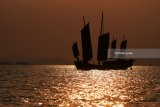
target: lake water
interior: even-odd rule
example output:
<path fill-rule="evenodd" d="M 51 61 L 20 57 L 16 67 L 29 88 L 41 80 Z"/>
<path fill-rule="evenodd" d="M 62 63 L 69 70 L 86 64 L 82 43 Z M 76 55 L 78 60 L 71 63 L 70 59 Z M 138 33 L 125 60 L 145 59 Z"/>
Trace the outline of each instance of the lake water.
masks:
<path fill-rule="evenodd" d="M 140 106 L 149 107 L 160 107 L 160 67 L 156 66 L 133 66 L 133 70 L 103 70 L 105 71 L 94 70 L 86 71 L 76 70 L 75 66 L 71 65 L 0 65 L 0 106 L 11 106 L 15 107 L 20 106 L 51 106 L 55 107 L 59 106 L 66 107 L 95 107 L 99 106 L 104 107 L 142 107 Z"/>

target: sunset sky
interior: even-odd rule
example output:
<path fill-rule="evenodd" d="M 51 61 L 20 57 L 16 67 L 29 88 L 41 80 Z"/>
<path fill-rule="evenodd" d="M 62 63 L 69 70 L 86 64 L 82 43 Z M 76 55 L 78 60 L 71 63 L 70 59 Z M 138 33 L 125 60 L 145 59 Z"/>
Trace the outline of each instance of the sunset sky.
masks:
<path fill-rule="evenodd" d="M 104 13 L 104 27 L 106 32 L 111 32 L 111 39 L 114 35 L 118 40 L 118 48 L 124 33 L 128 39 L 128 48 L 160 48 L 160 9 L 160 0 L 1 0 L 0 3 L 0 60 L 25 60 L 30 61 L 48 59 L 64 59 L 72 61 L 73 57 L 71 48 L 73 41 L 78 41 L 78 45 L 81 52 L 81 44 L 80 31 L 83 26 L 83 21 L 82 16 L 85 15 L 86 22 L 90 22 L 92 41 L 94 54 L 94 58 L 96 57 L 97 45 L 98 36 L 100 31 L 100 23 L 102 10 Z"/>

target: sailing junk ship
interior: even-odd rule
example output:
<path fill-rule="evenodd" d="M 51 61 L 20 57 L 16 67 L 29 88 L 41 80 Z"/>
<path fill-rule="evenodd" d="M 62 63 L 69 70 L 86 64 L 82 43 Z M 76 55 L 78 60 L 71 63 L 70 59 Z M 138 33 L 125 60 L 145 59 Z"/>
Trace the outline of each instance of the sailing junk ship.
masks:
<path fill-rule="evenodd" d="M 87 70 L 94 69 L 104 70 L 107 69 L 127 69 L 127 68 L 132 66 L 134 61 L 133 59 L 115 58 L 108 58 L 109 42 L 110 37 L 110 33 L 109 32 L 105 33 L 104 34 L 103 18 L 103 14 L 102 12 L 101 29 L 98 41 L 98 45 L 97 58 L 98 64 L 92 64 L 88 62 L 93 58 L 92 46 L 91 41 L 90 30 L 89 23 L 85 24 L 85 20 L 83 16 L 84 24 L 84 26 L 82 30 L 81 31 L 82 49 L 82 60 L 79 59 L 79 52 L 77 42 L 73 43 L 72 47 L 73 53 L 73 54 L 76 59 L 74 62 L 77 69 Z M 114 53 L 116 48 L 117 41 L 113 36 L 113 40 L 111 44 L 111 57 L 114 57 Z M 127 38 L 125 41 L 123 37 L 123 39 L 120 46 L 120 50 L 124 52 L 127 46 Z M 120 55 L 119 57 L 124 57 L 124 55 Z"/>

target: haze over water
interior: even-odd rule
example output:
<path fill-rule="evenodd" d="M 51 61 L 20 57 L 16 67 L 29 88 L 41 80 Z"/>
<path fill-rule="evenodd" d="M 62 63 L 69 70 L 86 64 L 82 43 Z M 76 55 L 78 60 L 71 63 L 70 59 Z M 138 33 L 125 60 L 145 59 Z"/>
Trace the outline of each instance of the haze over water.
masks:
<path fill-rule="evenodd" d="M 122 39 L 124 34 L 128 40 L 127 48 L 138 48 L 142 49 L 159 48 L 160 46 L 159 42 L 160 26 L 160 1 L 158 0 L 93 0 L 66 0 L 68 1 L 60 0 L 15 0 L 17 1 L 9 0 L 0 0 L 0 37 L 0 61 L 8 62 L 17 61 L 24 61 L 33 63 L 43 60 L 43 65 L 50 61 L 50 59 L 58 60 L 52 64 L 57 64 L 60 59 L 67 59 L 65 60 L 73 61 L 73 57 L 71 49 L 72 43 L 77 40 L 79 48 L 81 50 L 81 34 L 80 32 L 83 27 L 83 21 L 82 16 L 85 16 L 86 23 L 90 22 L 90 26 L 92 42 L 94 60 L 96 60 L 97 49 L 98 43 L 98 37 L 100 33 L 101 17 L 102 10 L 104 13 L 104 32 L 110 32 L 111 35 L 110 40 L 112 40 L 113 36 L 117 39 L 117 48 L 120 48 L 120 43 Z"/>
<path fill-rule="evenodd" d="M 0 65 L 0 106 L 51 106 L 73 107 L 80 106 L 87 107 L 91 106 L 96 107 L 96 106 L 109 107 L 137 107 L 141 106 L 150 107 L 156 107 L 160 106 L 160 66 L 133 66 L 133 70 L 107 70 L 103 71 L 95 70 L 86 71 L 76 70 L 75 66 L 69 65 L 11 65 Z"/>

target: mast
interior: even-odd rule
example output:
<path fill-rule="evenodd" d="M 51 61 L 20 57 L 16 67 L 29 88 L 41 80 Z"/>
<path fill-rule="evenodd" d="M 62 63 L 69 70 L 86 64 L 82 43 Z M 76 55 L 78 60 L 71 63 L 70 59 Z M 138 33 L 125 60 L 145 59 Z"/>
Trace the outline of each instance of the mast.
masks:
<path fill-rule="evenodd" d="M 85 25 L 85 20 L 83 15 L 84 28 L 83 26 L 83 30 L 82 28 L 81 33 L 82 47 L 82 54 L 83 62 L 88 63 L 88 61 L 92 59 L 93 55 L 92 50 L 91 38 L 90 34 L 90 30 L 89 23 Z"/>
<path fill-rule="evenodd" d="M 85 27 L 85 19 L 83 15 L 83 21 Z"/>
<path fill-rule="evenodd" d="M 109 41 L 109 31 L 108 33 L 104 33 L 103 17 L 103 11 L 102 13 L 101 26 L 99 39 L 98 40 L 98 48 L 97 55 L 97 59 L 100 65 L 101 60 L 102 61 L 108 60 L 107 59 L 108 55 Z"/>
<path fill-rule="evenodd" d="M 100 34 L 101 36 L 104 32 L 102 31 L 104 30 L 103 27 L 103 11 L 102 13 L 102 17 L 101 22 Z"/>

